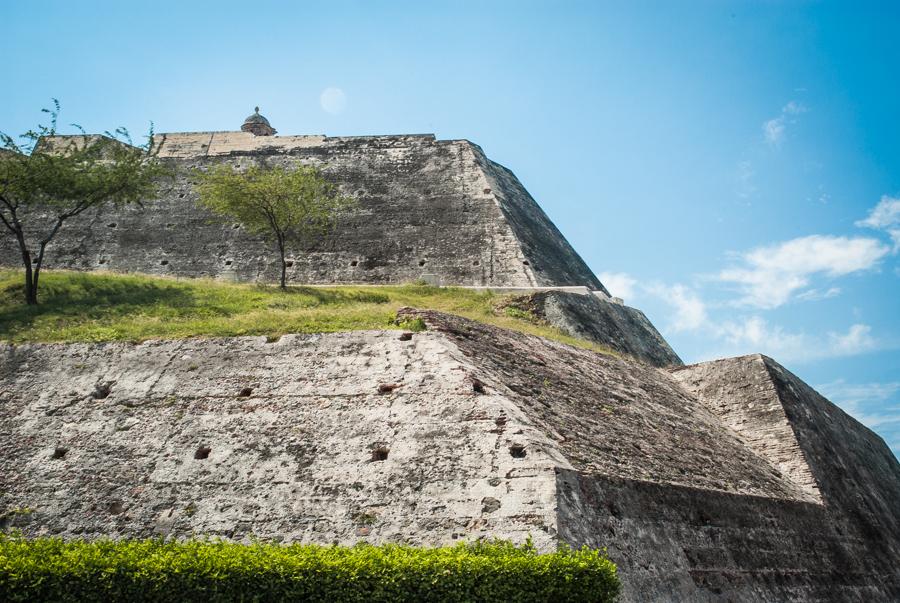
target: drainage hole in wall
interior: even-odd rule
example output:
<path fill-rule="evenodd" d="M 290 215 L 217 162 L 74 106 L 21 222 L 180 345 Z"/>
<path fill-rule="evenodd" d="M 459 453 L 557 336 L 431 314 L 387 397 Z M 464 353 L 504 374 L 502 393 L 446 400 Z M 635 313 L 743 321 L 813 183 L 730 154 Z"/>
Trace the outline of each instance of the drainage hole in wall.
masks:
<path fill-rule="evenodd" d="M 294 264 L 294 262 L 290 260 L 289 260 L 285 262 L 285 266 L 288 268 L 292 267 Z"/>
<path fill-rule="evenodd" d="M 102 265 L 106 263 L 108 261 L 104 258 L 102 258 L 97 262 Z"/>
<path fill-rule="evenodd" d="M 354 260 L 350 262 L 350 266 L 355 267 L 358 265 L 358 261 L 356 260 Z"/>
<path fill-rule="evenodd" d="M 523 260 L 523 265 L 528 266 L 530 265 L 529 261 L 525 260 L 524 262 Z"/>
<path fill-rule="evenodd" d="M 183 199 L 185 197 L 185 193 L 180 193 L 179 196 L 180 199 Z"/>
<path fill-rule="evenodd" d="M 112 222 L 106 225 L 108 226 L 106 227 L 111 228 L 115 228 L 117 227 L 117 223 L 116 222 Z"/>
<path fill-rule="evenodd" d="M 161 262 L 160 260 L 160 265 L 162 265 L 164 266 L 169 264 L 169 261 L 167 260 L 162 260 Z"/>
<path fill-rule="evenodd" d="M 68 451 L 68 448 L 62 447 L 56 447 L 52 455 L 51 459 L 63 459 Z"/>
<path fill-rule="evenodd" d="M 478 260 L 474 260 L 473 262 L 473 266 L 478 266 L 480 265 L 480 261 Z"/>
<path fill-rule="evenodd" d="M 372 451 L 371 461 L 375 462 L 384 461 L 388 458 L 389 450 L 388 448 L 382 446 L 374 449 Z"/>
<path fill-rule="evenodd" d="M 231 261 L 233 260 L 226 260 L 225 263 L 226 266 L 231 266 L 233 262 Z"/>
<path fill-rule="evenodd" d="M 482 394 L 486 393 L 485 384 L 476 378 L 471 378 L 474 393 Z"/>
<path fill-rule="evenodd" d="M 248 397 L 252 395 L 253 391 L 253 389 L 249 387 L 245 387 L 239 392 L 238 397 Z"/>
<path fill-rule="evenodd" d="M 95 399 L 105 399 L 110 395 L 111 391 L 111 383 L 106 382 L 104 383 L 97 383 L 94 390 L 91 395 Z"/>
<path fill-rule="evenodd" d="M 510 455 L 514 458 L 526 458 L 526 451 L 524 446 L 519 444 L 515 444 L 509 447 Z"/>
<path fill-rule="evenodd" d="M 196 451 L 193 458 L 200 460 L 208 458 L 211 451 L 211 448 L 208 446 L 200 446 Z"/>
<path fill-rule="evenodd" d="M 391 384 L 383 383 L 378 385 L 378 390 L 377 390 L 379 394 L 387 394 L 391 393 L 401 385 L 394 383 Z"/>
<path fill-rule="evenodd" d="M 419 265 L 420 267 L 425 265 L 426 263 L 426 259 L 425 261 L 424 259 L 419 261 Z"/>

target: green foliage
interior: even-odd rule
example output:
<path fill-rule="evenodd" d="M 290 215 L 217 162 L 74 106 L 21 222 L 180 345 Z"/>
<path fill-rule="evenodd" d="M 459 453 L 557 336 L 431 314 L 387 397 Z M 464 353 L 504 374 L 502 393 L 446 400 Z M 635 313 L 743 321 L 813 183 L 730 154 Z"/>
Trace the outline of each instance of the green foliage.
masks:
<path fill-rule="evenodd" d="M 425 322 L 422 318 L 416 317 L 418 318 L 402 320 L 398 322 L 398 326 L 402 329 L 408 331 L 417 332 L 421 332 L 427 330 L 427 326 Z"/>
<path fill-rule="evenodd" d="M 334 227 L 337 217 L 355 204 L 354 199 L 339 194 L 335 186 L 323 178 L 315 167 L 299 166 L 293 169 L 253 165 L 240 172 L 229 164 L 218 164 L 207 171 L 195 170 L 194 174 L 200 203 L 215 213 L 238 221 L 251 232 L 264 236 L 276 245 L 280 254 L 282 267 L 281 286 L 285 288 L 285 256 L 287 244 L 302 243 L 313 237 L 327 232 Z"/>
<path fill-rule="evenodd" d="M 467 544 L 441 548 L 418 548 L 396 545 L 342 547 L 309 545 L 242 544 L 214 541 L 165 542 L 161 540 L 68 542 L 52 538 L 27 539 L 0 535 L 0 601 L 165 601 L 204 602 L 239 601 L 420 602 L 506 601 L 527 602 L 605 602 L 614 600 L 620 588 L 614 564 L 597 551 L 562 549 L 554 553 L 540 555 L 530 545 L 519 547 L 503 542 Z"/>
<path fill-rule="evenodd" d="M 28 304 L 37 304 L 37 292 L 41 267 L 46 247 L 67 220 L 89 209 L 106 205 L 123 205 L 153 198 L 158 179 L 171 172 L 156 159 L 158 148 L 154 148 L 152 126 L 145 147 L 134 147 L 128 133 L 124 128 L 98 136 L 89 135 L 79 128 L 81 136 L 57 137 L 58 102 L 54 99 L 54 110 L 43 110 L 51 116 L 51 124 L 29 131 L 20 137 L 21 143 L 5 133 L 0 133 L 0 231 L 16 239 L 25 269 L 25 298 Z"/>
<path fill-rule="evenodd" d="M 22 289 L 20 273 L 0 269 L 0 339 L 15 342 L 44 341 L 141 341 L 149 339 L 212 336 L 264 335 L 272 342 L 285 333 L 311 333 L 379 329 L 424 330 L 425 324 L 420 319 L 396 324 L 397 311 L 405 306 L 440 310 L 489 324 L 542 336 L 604 353 L 611 353 L 607 349 L 587 341 L 570 337 L 551 327 L 507 316 L 496 310 L 496 304 L 504 302 L 505 297 L 466 289 L 413 285 L 392 286 L 290 287 L 286 289 L 199 279 L 178 280 L 143 276 L 52 271 L 44 273 L 44 302 L 38 306 L 25 306 L 18 302 Z"/>
<path fill-rule="evenodd" d="M 461 288 L 412 285 L 339 287 L 290 287 L 284 290 L 273 287 L 231 284 L 205 279 L 178 280 L 145 276 L 57 271 L 46 272 L 44 278 L 44 301 L 38 307 L 19 304 L 22 288 L 20 273 L 10 270 L 0 270 L 0 339 L 17 343 L 36 341 L 143 341 L 149 339 L 176 339 L 186 337 L 224 337 L 238 335 L 263 335 L 273 342 L 286 333 L 322 333 L 376 329 L 424 330 L 425 324 L 421 319 L 397 323 L 397 311 L 404 306 L 439 310 L 497 326 L 533 334 L 608 354 L 608 349 L 585 340 L 571 337 L 551 327 L 504 315 L 495 309 L 506 297 Z"/>
<path fill-rule="evenodd" d="M 506 315 L 510 317 L 535 322 L 536 320 L 533 314 L 527 311 L 517 307 L 513 306 L 506 306 L 503 310 Z"/>

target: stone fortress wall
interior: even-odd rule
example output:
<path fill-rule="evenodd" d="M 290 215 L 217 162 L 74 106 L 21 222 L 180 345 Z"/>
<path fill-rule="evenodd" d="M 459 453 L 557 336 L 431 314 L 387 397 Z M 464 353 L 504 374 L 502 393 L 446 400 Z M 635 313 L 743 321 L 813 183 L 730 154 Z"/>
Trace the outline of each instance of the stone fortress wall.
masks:
<path fill-rule="evenodd" d="M 312 163 L 360 200 L 360 208 L 331 235 L 298 252 L 288 273 L 292 282 L 383 284 L 425 279 L 439 284 L 494 288 L 521 294 L 512 302 L 570 334 L 607 345 L 616 355 L 597 353 L 427 310 L 404 309 L 401 316 L 423 318 L 429 329 L 416 334 L 382 331 L 286 336 L 273 343 L 261 337 L 93 344 L 0 345 L 0 510 L 30 509 L 29 513 L 2 512 L 0 526 L 33 535 L 76 537 L 212 536 L 340 543 L 397 541 L 433 545 L 485 537 L 534 540 L 544 551 L 562 543 L 606 548 L 620 569 L 625 601 L 900 601 L 900 466 L 883 441 L 774 361 L 758 355 L 685 366 L 643 313 L 613 299 L 512 174 L 468 141 L 436 141 L 433 136 L 346 137 L 253 135 L 247 132 L 162 134 L 162 157 L 187 170 L 222 162 Z M 184 171 L 153 206 L 84 216 L 51 245 L 48 267 L 274 281 L 273 255 L 240 228 L 215 222 L 196 205 Z M 0 264 L 17 266 L 15 250 L 2 240 Z M 258 113 L 251 125 L 262 133 L 273 129 Z"/>
<path fill-rule="evenodd" d="M 283 336 L 277 343 L 256 337 L 94 344 L 0 345 L 0 508 L 31 511 L 5 514 L 0 523 L 29 535 L 98 538 L 202 535 L 321 543 L 392 542 L 435 545 L 482 538 L 532 539 L 544 551 L 563 543 L 607 548 L 623 579 L 623 601 L 894 601 L 900 599 L 900 534 L 896 504 L 900 497 L 900 468 L 883 441 L 768 358 L 755 356 L 669 369 L 597 353 L 435 312 L 409 310 L 402 316 L 423 318 L 429 329 L 409 335 L 388 331 Z"/>
<path fill-rule="evenodd" d="M 434 284 L 511 287 L 582 286 L 608 293 L 512 173 L 487 158 L 478 146 L 464 140 L 439 141 L 430 135 L 339 137 L 309 136 L 259 137 L 245 131 L 157 134 L 161 157 L 179 169 L 175 182 L 162 181 L 159 198 L 144 207 L 91 210 L 69 222 L 47 249 L 46 267 L 85 270 L 107 270 L 176 276 L 221 278 L 242 281 L 276 281 L 278 276 L 277 255 L 272 248 L 237 225 L 220 221 L 196 205 L 196 195 L 190 183 L 190 170 L 224 162 L 239 166 L 263 161 L 271 165 L 311 164 L 320 167 L 326 176 L 359 201 L 359 210 L 352 212 L 334 233 L 294 252 L 288 272 L 290 282 L 309 284 L 357 283 L 380 284 L 410 282 L 423 279 Z M 20 259 L 14 240 L 0 238 L 0 265 L 16 266 Z"/>

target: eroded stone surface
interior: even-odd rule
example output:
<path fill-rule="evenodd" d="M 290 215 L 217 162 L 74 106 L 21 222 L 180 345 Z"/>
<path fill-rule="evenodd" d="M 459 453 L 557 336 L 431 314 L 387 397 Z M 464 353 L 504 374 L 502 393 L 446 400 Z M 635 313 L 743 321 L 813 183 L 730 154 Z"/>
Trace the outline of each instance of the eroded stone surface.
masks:
<path fill-rule="evenodd" d="M 615 351 L 659 367 L 682 365 L 682 361 L 652 324 L 640 310 L 615 302 L 601 294 L 590 294 L 586 295 L 564 291 L 542 291 L 513 300 L 511 305 L 516 305 L 572 336 L 601 344 Z"/>
<path fill-rule="evenodd" d="M 2 496 L 4 509 L 33 509 L 33 513 L 6 517 L 29 533 L 95 537 L 207 534 L 239 539 L 250 535 L 277 540 L 351 543 L 362 538 L 357 528 L 366 527 L 364 540 L 441 543 L 491 534 L 521 541 L 530 533 L 545 547 L 555 533 L 553 466 L 563 463 L 517 409 L 495 393 L 475 393 L 472 382 L 474 367 L 438 334 L 422 333 L 402 342 L 394 331 L 286 337 L 273 344 L 260 337 L 132 344 L 2 346 L 2 358 Z M 507 450 L 517 442 L 528 442 L 529 455 L 516 459 Z M 96 397 L 97 383 L 109 384 L 109 395 Z M 390 391 L 379 390 L 385 382 L 397 385 Z M 483 501 L 493 498 L 503 503 L 496 507 Z"/>
<path fill-rule="evenodd" d="M 430 330 L 403 337 L 396 331 L 285 337 L 271 344 L 261 337 L 167 342 L 0 346 L 0 499 L 5 524 L 29 535 L 58 534 L 65 537 L 206 535 L 311 542 L 393 541 L 433 545 L 486 536 L 522 541 L 530 534 L 544 551 L 560 542 L 606 548 L 620 569 L 626 601 L 891 601 L 900 596 L 896 499 L 900 496 L 900 469 L 883 442 L 778 365 L 760 356 L 667 370 L 435 312 L 404 309 L 401 316 L 423 318 Z"/>

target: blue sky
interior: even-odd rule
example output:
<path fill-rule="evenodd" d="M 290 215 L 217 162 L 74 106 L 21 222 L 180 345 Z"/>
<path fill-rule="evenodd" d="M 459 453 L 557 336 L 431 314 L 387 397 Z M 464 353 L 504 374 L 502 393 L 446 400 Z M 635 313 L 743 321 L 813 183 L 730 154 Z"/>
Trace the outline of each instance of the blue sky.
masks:
<path fill-rule="evenodd" d="M 52 96 L 61 99 L 64 119 L 96 132 L 124 125 L 137 134 L 153 119 L 159 131 L 234 130 L 257 103 L 281 133 L 345 135 L 432 132 L 441 138 L 467 138 L 481 145 L 490 157 L 513 170 L 602 280 L 630 304 L 643 309 L 687 362 L 759 351 L 771 355 L 879 433 L 900 454 L 900 118 L 900 46 L 895 42 L 900 4 L 853 2 L 268 2 L 4 2 L 0 5 L 2 72 L 0 130 L 17 134 L 36 124 Z"/>

